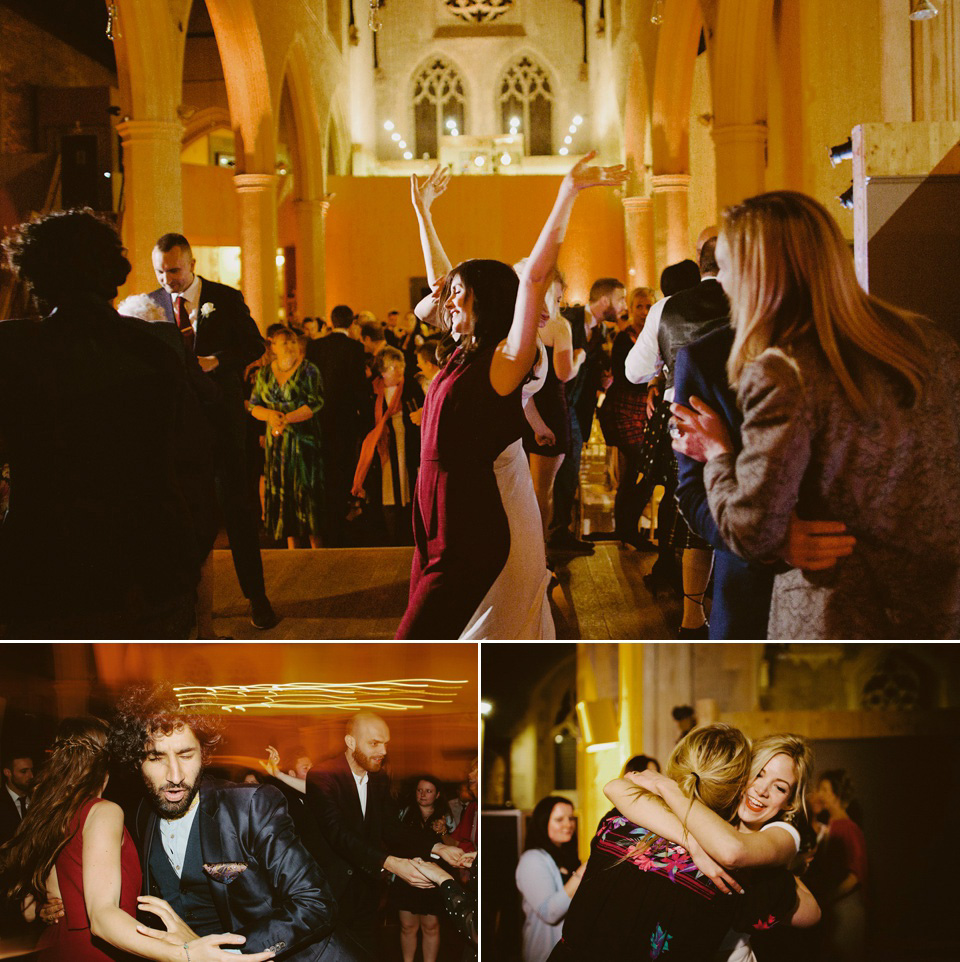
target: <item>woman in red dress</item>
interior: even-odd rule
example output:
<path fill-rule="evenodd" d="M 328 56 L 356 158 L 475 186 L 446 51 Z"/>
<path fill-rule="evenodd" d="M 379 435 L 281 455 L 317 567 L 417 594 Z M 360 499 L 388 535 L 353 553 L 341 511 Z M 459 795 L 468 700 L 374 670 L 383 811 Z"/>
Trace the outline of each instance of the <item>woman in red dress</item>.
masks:
<path fill-rule="evenodd" d="M 414 504 L 414 552 L 408 606 L 396 638 L 458 638 L 507 561 L 510 543 L 509 529 L 493 467 L 498 454 L 519 437 L 523 421 L 521 387 L 537 360 L 536 336 L 547 286 L 552 282 L 558 254 L 577 194 L 588 186 L 618 186 L 626 180 L 624 168 L 589 166 L 595 154 L 588 154 L 564 177 L 556 202 L 519 279 L 510 266 L 495 260 L 467 260 L 447 274 L 437 296 L 443 323 L 460 343 L 431 385 L 424 405 L 421 424 L 421 464 Z M 427 247 L 443 250 L 430 237 Z M 414 204 L 419 199 L 414 185 Z"/>
<path fill-rule="evenodd" d="M 51 923 L 38 944 L 40 962 L 114 962 L 134 954 L 160 962 L 236 962 L 236 957 L 221 949 L 221 945 L 238 946 L 246 940 L 240 935 L 218 935 L 196 938 L 163 899 L 140 896 L 141 878 L 140 860 L 119 806 L 101 797 L 108 781 L 107 724 L 95 718 L 68 718 L 62 723 L 50 755 L 36 783 L 31 804 L 14 838 L 0 849 L 0 877 L 5 894 L 22 902 L 25 916 L 30 922 L 44 903 L 62 901 L 62 911 L 42 914 Z M 134 916 L 139 907 L 158 914 L 169 931 L 163 940 L 143 934 Z M 245 956 L 245 962 L 266 962 L 273 954 L 268 952 Z"/>

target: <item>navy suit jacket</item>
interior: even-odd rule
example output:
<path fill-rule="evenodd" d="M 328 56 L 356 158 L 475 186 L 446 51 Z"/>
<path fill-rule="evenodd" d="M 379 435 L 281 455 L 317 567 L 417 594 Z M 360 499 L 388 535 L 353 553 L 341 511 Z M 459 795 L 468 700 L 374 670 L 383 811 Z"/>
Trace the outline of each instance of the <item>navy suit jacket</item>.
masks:
<path fill-rule="evenodd" d="M 709 637 L 713 639 L 765 639 L 773 581 L 775 571 L 774 566 L 747 562 L 732 552 L 721 537 L 707 501 L 702 463 L 677 452 L 678 472 L 677 500 L 681 512 L 691 529 L 715 548 L 713 606 L 711 611 Z M 674 375 L 675 402 L 689 406 L 689 398 L 696 395 L 718 413 L 728 429 L 736 453 L 742 448 L 740 429 L 742 418 L 734 393 L 727 381 L 726 364 L 734 338 L 732 328 L 727 324 L 678 350 Z"/>
<path fill-rule="evenodd" d="M 227 882 L 208 877 L 209 888 L 224 931 L 246 936 L 243 952 L 252 953 L 273 949 L 279 958 L 308 962 L 324 957 L 338 911 L 325 877 L 296 834 L 282 794 L 270 785 L 238 785 L 204 778 L 199 795 L 199 831 L 202 859 L 205 864 L 237 863 L 246 867 Z M 137 820 L 144 894 L 151 894 L 150 858 L 158 816 L 147 802 L 141 804 Z"/>

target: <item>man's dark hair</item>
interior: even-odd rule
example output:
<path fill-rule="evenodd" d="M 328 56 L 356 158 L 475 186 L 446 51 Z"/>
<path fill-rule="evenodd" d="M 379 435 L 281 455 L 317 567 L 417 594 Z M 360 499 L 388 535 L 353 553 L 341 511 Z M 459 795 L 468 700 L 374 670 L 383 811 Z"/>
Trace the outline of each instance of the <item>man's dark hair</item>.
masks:
<path fill-rule="evenodd" d="M 657 772 L 661 772 L 661 767 L 657 759 L 643 754 L 631 756 L 624 766 L 622 774 L 624 775 L 630 772 L 634 772 L 639 773 L 648 770 L 648 766 L 651 762 L 655 765 Z"/>
<path fill-rule="evenodd" d="M 266 338 L 270 339 L 280 331 L 289 330 L 284 323 L 276 322 L 273 324 L 269 325 L 266 331 Z"/>
<path fill-rule="evenodd" d="M 399 312 L 395 310 L 392 310 L 388 312 L 387 316 L 390 317 L 395 316 L 399 316 Z"/>
<path fill-rule="evenodd" d="M 163 235 L 156 241 L 155 248 L 162 253 L 166 253 L 175 248 L 182 248 L 190 255 L 192 255 L 192 249 L 190 244 L 186 237 L 180 233 L 170 232 Z"/>
<path fill-rule="evenodd" d="M 0 769 L 12 769 L 12 764 L 15 759 L 27 759 L 33 762 L 33 753 L 24 746 L 14 746 L 4 750 L 0 755 Z"/>
<path fill-rule="evenodd" d="M 667 266 L 661 273 L 660 288 L 664 296 L 670 296 L 686 289 L 696 287 L 700 281 L 700 270 L 698 264 L 689 258 L 675 264 Z"/>
<path fill-rule="evenodd" d="M 350 307 L 346 305 L 337 305 L 332 309 L 330 317 L 333 328 L 345 329 L 350 327 L 354 318 L 354 313 Z"/>
<path fill-rule="evenodd" d="M 416 352 L 417 356 L 434 365 L 438 366 L 437 350 L 439 342 L 438 338 L 428 338 L 421 345 L 416 348 Z"/>
<path fill-rule="evenodd" d="M 676 722 L 694 717 L 695 712 L 692 706 L 686 705 L 676 706 L 671 710 L 672 717 Z"/>
<path fill-rule="evenodd" d="M 401 367 L 405 366 L 405 359 L 403 353 L 396 348 L 390 346 L 386 346 L 378 353 L 375 363 L 378 372 L 382 375 L 387 367 L 393 365 L 397 365 Z"/>
<path fill-rule="evenodd" d="M 181 727 L 189 728 L 199 741 L 204 764 L 222 737 L 220 717 L 198 713 L 182 707 L 172 686 L 168 682 L 151 686 L 139 686 L 129 689 L 119 701 L 116 717 L 110 731 L 109 746 L 111 756 L 121 768 L 138 770 L 146 753 L 146 741 L 155 734 L 169 735 Z"/>
<path fill-rule="evenodd" d="M 365 338 L 376 343 L 386 339 L 382 326 L 379 322 L 368 321 L 360 325 L 360 333 L 361 339 Z"/>
<path fill-rule="evenodd" d="M 699 260 L 699 269 L 701 275 L 714 275 L 718 273 L 719 267 L 716 258 L 716 249 L 718 238 L 713 237 L 705 241 L 701 249 Z"/>
<path fill-rule="evenodd" d="M 606 277 L 595 280 L 591 286 L 588 298 L 589 303 L 593 303 L 605 296 L 611 296 L 618 289 L 624 289 L 624 284 L 615 278 L 610 277 Z"/>
<path fill-rule="evenodd" d="M 131 266 L 115 227 L 88 208 L 52 212 L 20 225 L 3 242 L 9 267 L 28 285 L 43 309 L 49 309 L 61 303 L 64 298 L 82 292 L 91 293 L 106 301 L 112 301 L 130 272 Z"/>

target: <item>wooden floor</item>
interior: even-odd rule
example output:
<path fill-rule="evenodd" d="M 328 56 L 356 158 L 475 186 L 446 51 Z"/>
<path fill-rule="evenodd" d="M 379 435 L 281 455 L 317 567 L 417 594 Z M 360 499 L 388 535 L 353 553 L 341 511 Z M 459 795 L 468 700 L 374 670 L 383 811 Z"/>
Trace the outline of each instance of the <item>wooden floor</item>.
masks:
<path fill-rule="evenodd" d="M 214 551 L 215 590 L 214 623 L 218 635 L 240 639 L 392 639 L 406 606 L 412 548 L 383 548 L 268 550 L 262 552 L 267 591 L 280 622 L 273 630 L 259 631 L 250 624 L 248 606 L 238 586 L 229 550 Z M 675 637 L 675 626 L 679 624 L 679 607 L 657 605 L 642 583 L 642 575 L 648 572 L 655 556 L 610 544 L 598 544 L 594 556 L 574 557 L 556 568 L 560 586 L 554 593 L 554 613 L 558 637 L 565 639 L 658 639 Z"/>

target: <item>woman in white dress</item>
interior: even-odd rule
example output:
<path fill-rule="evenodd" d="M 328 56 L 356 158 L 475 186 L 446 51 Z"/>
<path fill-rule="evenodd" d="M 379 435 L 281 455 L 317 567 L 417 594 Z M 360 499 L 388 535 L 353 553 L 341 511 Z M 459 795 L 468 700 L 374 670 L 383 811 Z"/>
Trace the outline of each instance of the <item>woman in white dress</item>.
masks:
<path fill-rule="evenodd" d="M 461 635 L 461 639 L 555 639 L 556 633 L 549 602 L 550 572 L 547 568 L 539 508 L 529 467 L 521 439 L 516 439 L 497 457 L 494 466 L 500 496 L 509 525 L 510 547 L 506 564 L 480 604 Z M 422 183 L 414 174 L 411 178 L 411 198 L 418 220 L 428 281 L 434 293 L 417 306 L 417 315 L 426 320 L 435 315 L 437 304 L 435 296 L 452 267 L 436 232 L 430 211 L 433 201 L 446 190 L 450 179 L 450 169 L 438 166 Z M 550 433 L 530 401 L 546 380 L 547 352 L 539 345 L 539 358 L 534 374 L 523 388 L 524 412 L 536 435 L 549 438 Z M 556 282 L 548 288 L 541 326 L 549 316 L 549 302 L 560 282 Z"/>

